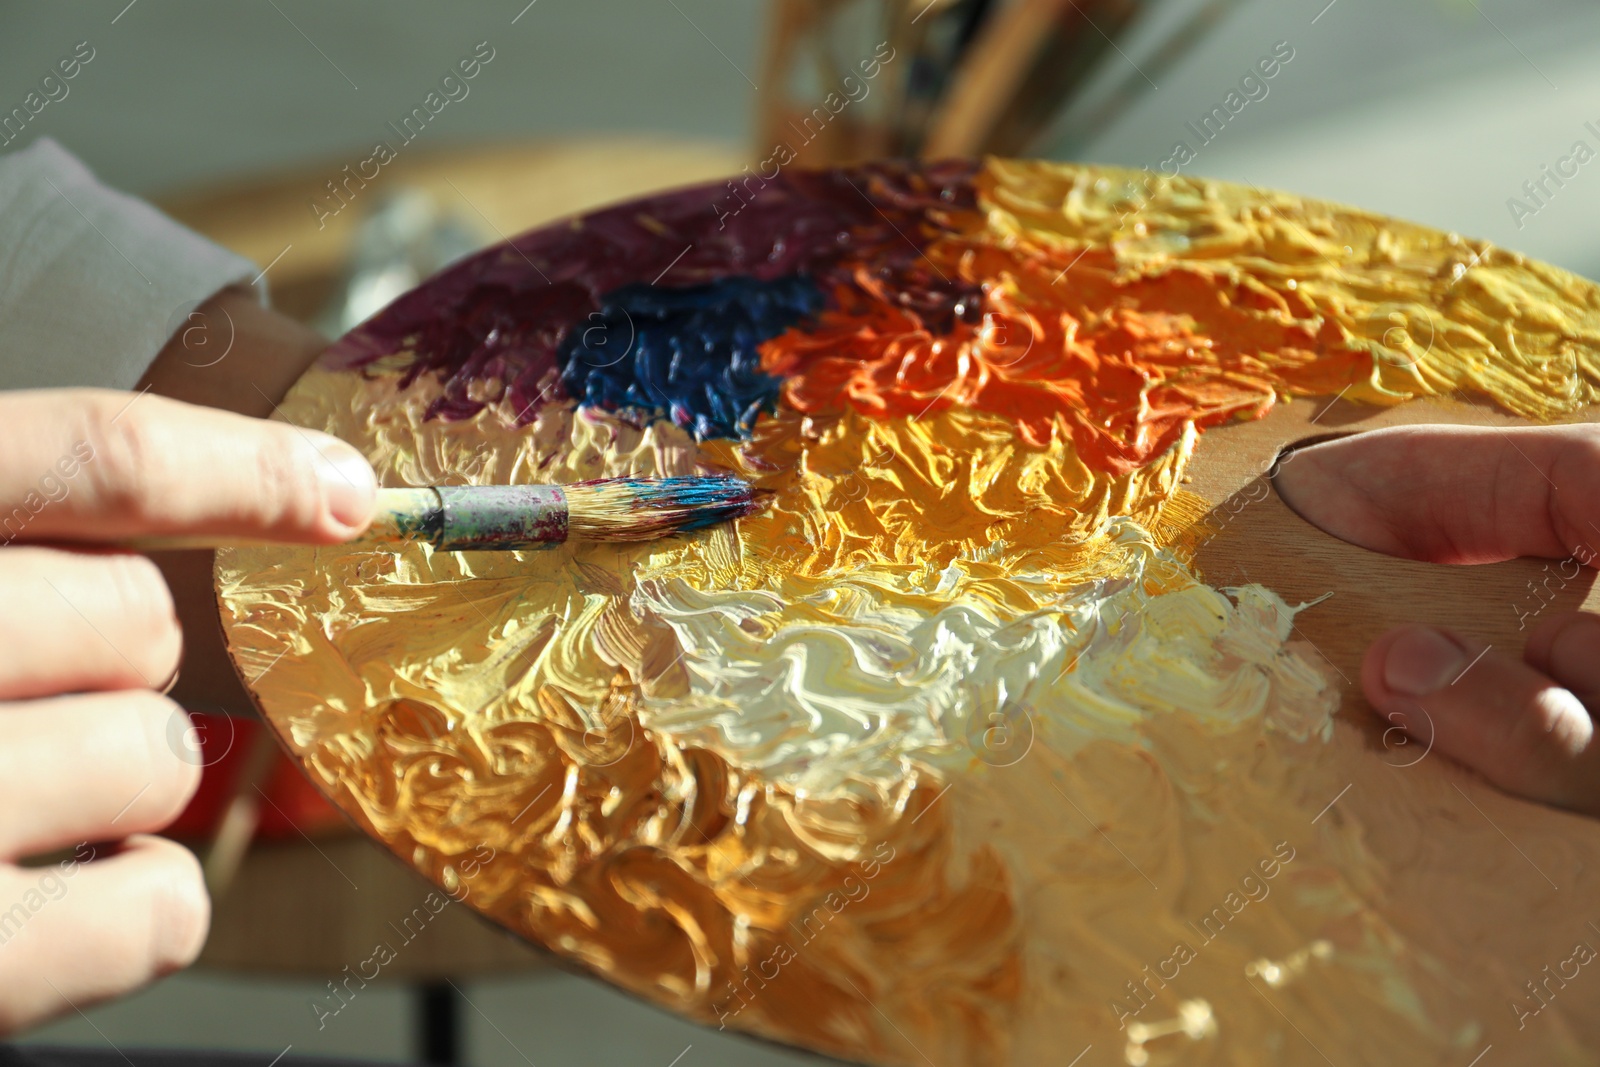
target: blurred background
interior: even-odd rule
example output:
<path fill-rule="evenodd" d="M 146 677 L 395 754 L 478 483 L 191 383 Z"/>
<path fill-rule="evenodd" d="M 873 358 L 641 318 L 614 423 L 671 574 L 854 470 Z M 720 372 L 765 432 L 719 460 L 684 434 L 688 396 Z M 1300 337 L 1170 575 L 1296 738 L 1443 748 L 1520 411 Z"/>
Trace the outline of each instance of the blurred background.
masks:
<path fill-rule="evenodd" d="M 1599 9 L 1582 0 L 916 0 L 514 0 L 466 3 L 116 0 L 101 4 L 0 4 L 0 152 L 52 136 L 110 183 L 147 198 L 262 265 L 279 306 L 336 334 L 457 254 L 525 227 L 655 188 L 723 177 L 772 159 L 780 143 L 811 164 L 896 155 L 1000 154 L 1081 160 L 1245 182 L 1339 201 L 1497 243 L 1600 279 Z M 74 1014 L 29 1039 L 107 1048 L 164 1045 L 514 1067 L 567 1063 L 665 1067 L 815 1062 L 811 1058 L 690 1025 L 552 966 L 454 906 L 412 940 L 398 929 L 429 888 L 344 828 L 251 726 L 226 717 L 249 709 L 209 708 L 206 794 L 177 831 L 206 856 L 218 899 L 216 927 L 201 966 L 123 1002 Z M 382 939 L 405 946 L 372 982 L 348 980 Z M 70 56 L 78 67 L 69 81 L 39 87 Z"/>

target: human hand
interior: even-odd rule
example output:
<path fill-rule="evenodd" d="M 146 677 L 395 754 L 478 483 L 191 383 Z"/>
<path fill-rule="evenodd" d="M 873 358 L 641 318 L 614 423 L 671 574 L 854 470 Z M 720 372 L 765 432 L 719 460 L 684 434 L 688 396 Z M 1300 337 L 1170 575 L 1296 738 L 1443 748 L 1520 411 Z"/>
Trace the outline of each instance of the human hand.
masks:
<path fill-rule="evenodd" d="M 1600 426 L 1582 425 L 1501 429 L 1458 426 L 1404 426 L 1369 432 L 1303 447 L 1282 463 L 1273 481 L 1284 502 L 1308 521 L 1347 542 L 1391 555 L 1440 563 L 1489 563 L 1527 555 L 1559 560 L 1567 581 L 1594 565 L 1600 540 Z M 1600 744 L 1595 737 L 1593 714 L 1600 711 L 1600 614 L 1553 612 L 1530 621 L 1521 659 L 1463 635 L 1418 625 L 1397 627 L 1376 640 L 1364 656 L 1361 683 L 1369 704 L 1386 720 L 1472 768 L 1511 794 L 1600 816 Z"/>
<path fill-rule="evenodd" d="M 195 858 L 177 844 L 150 835 L 179 814 L 199 781 L 183 711 L 163 694 L 177 674 L 182 637 L 161 572 L 145 557 L 109 548 L 46 547 L 52 543 L 91 545 L 159 535 L 334 543 L 356 535 L 369 522 L 376 492 L 371 469 L 358 452 L 331 436 L 144 395 L 87 390 L 0 393 L 0 695 L 0 1035 L 16 1031 L 59 1013 L 125 992 L 193 961 L 205 938 L 210 909 Z M 20 861 L 64 850 L 70 858 L 30 869 Z"/>
<path fill-rule="evenodd" d="M 263 306 L 252 290 L 231 287 L 218 292 L 177 322 L 172 336 L 151 365 L 137 388 L 184 402 L 257 417 L 271 416 L 291 387 L 328 345 L 324 337 L 286 315 Z M 184 635 L 184 670 L 171 695 L 189 709 L 248 715 L 254 705 L 233 667 L 223 637 L 213 579 L 214 555 L 206 549 L 176 549 L 151 553 L 171 590 Z"/>

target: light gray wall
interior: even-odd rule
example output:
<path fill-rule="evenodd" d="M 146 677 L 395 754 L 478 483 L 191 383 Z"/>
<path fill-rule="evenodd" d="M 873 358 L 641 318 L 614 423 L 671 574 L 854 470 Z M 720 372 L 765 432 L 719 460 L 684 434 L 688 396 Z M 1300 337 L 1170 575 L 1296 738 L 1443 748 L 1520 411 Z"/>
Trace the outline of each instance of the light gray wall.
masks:
<path fill-rule="evenodd" d="M 178 0 L 70 4 L 10 3 L 0 9 L 0 109 L 10 110 L 75 42 L 89 40 L 97 55 L 74 81 L 67 99 L 48 105 L 31 127 L 61 140 L 112 183 L 145 194 L 347 154 L 371 144 L 480 41 L 488 41 L 496 53 L 461 102 L 449 106 L 425 133 L 431 148 L 464 141 L 606 131 L 653 131 L 738 140 L 747 136 L 753 111 L 752 89 L 729 59 L 753 77 L 763 7 L 748 0 L 538 0 L 523 12 L 527 0 L 439 4 L 414 1 L 318 3 L 307 0 L 260 0 L 223 4 Z"/>

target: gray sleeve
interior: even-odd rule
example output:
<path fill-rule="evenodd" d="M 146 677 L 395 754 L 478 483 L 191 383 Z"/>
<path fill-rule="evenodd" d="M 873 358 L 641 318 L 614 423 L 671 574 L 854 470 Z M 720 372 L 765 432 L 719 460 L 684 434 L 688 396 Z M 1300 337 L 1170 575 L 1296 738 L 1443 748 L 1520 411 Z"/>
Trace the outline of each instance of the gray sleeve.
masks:
<path fill-rule="evenodd" d="M 83 164 L 47 137 L 25 149 L 0 156 L 0 389 L 77 386 L 132 388 L 188 313 L 222 288 L 252 281 L 258 270 L 251 262 L 204 239 L 141 201 L 101 185 Z"/>

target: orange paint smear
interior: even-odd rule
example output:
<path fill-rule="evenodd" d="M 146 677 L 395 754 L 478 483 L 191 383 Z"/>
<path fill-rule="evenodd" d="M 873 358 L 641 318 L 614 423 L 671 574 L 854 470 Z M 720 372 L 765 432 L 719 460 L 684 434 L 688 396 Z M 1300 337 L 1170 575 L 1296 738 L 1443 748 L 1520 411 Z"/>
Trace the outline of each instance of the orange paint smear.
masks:
<path fill-rule="evenodd" d="M 763 345 L 763 369 L 785 379 L 784 401 L 805 413 L 824 413 L 852 407 L 873 417 L 912 417 L 959 406 L 1014 418 L 1024 442 L 1042 448 L 1057 434 L 1066 434 L 1090 468 L 1121 475 L 1144 466 L 1181 438 L 1189 424 L 1202 429 L 1238 417 L 1263 416 L 1282 393 L 1329 394 L 1372 374 L 1371 355 L 1345 347 L 1336 326 L 1270 292 L 1247 287 L 1223 288 L 1198 272 L 1177 265 L 1152 276 L 1125 277 L 1110 251 L 1092 251 L 1073 262 L 1054 250 L 1034 247 L 1001 248 L 970 237 L 942 241 L 929 252 L 943 274 L 986 283 L 981 319 L 937 336 L 914 314 L 892 304 L 876 280 L 861 271 L 855 287 L 840 288 L 833 306 L 803 331 L 794 328 Z"/>

